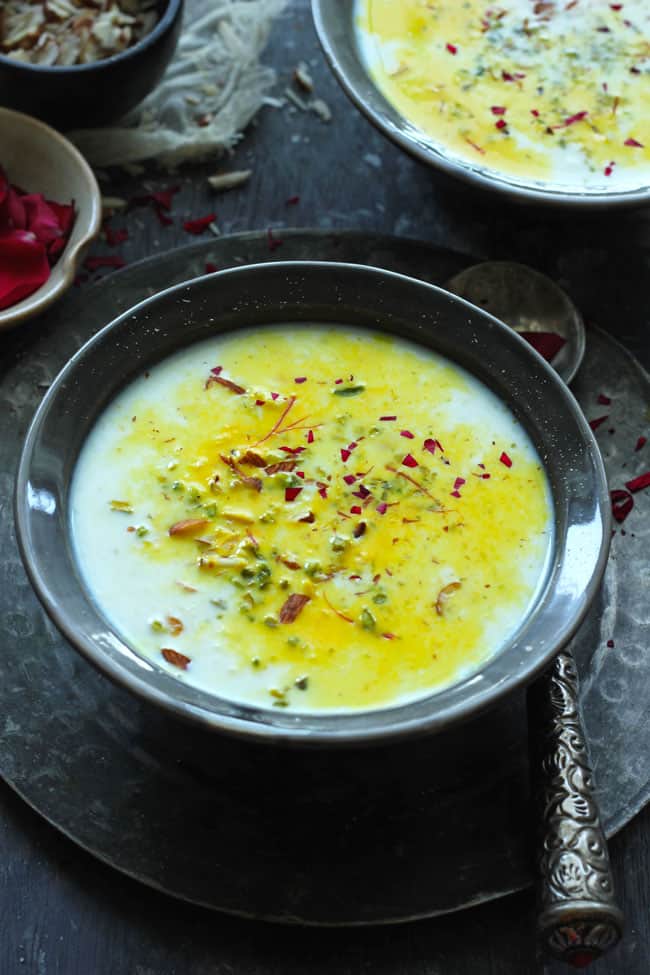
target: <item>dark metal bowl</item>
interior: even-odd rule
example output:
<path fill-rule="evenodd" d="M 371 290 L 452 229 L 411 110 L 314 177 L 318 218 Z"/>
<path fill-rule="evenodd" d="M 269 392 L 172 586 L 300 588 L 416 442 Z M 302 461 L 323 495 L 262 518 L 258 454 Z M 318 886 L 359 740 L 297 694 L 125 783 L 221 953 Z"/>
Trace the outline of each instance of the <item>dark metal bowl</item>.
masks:
<path fill-rule="evenodd" d="M 350 99 L 381 132 L 413 156 L 430 166 L 485 190 L 497 191 L 515 202 L 587 208 L 636 207 L 650 203 L 650 185 L 619 192 L 564 191 L 546 187 L 542 181 L 520 179 L 497 174 L 448 155 L 443 147 L 437 148 L 386 99 L 370 78 L 357 45 L 354 20 L 356 4 L 348 0 L 312 0 L 312 9 L 316 30 L 326 58 L 335 76 Z"/>
<path fill-rule="evenodd" d="M 116 55 L 87 64 L 68 66 L 46 66 L 24 63 L 0 54 L 0 103 L 4 106 L 29 114 L 65 130 L 90 126 L 94 127 L 123 116 L 145 98 L 161 78 L 175 50 L 180 32 L 184 0 L 157 0 L 159 19 L 153 29 L 130 48 Z"/>
<path fill-rule="evenodd" d="M 509 328 L 481 310 L 439 288 L 390 272 L 357 265 L 291 262 L 247 266 L 180 284 L 140 303 L 100 331 L 67 364 L 44 397 L 27 435 L 16 482 L 16 520 L 19 545 L 30 579 L 45 608 L 67 639 L 104 673 L 145 700 L 210 728 L 275 742 L 346 744 L 372 741 L 439 729 L 476 714 L 529 683 L 574 634 L 597 590 L 606 564 L 610 535 L 610 509 L 604 470 L 596 442 L 573 396 L 543 359 Z M 69 486 L 79 450 L 98 416 L 119 390 L 148 366 L 188 344 L 230 330 L 259 325 L 310 321 L 368 327 L 393 333 L 433 349 L 469 370 L 506 402 L 530 434 L 546 467 L 554 504 L 555 540 L 549 575 L 534 607 L 509 643 L 468 678 L 421 700 L 387 709 L 336 715 L 303 714 L 238 705 L 179 681 L 126 645 L 95 605 L 82 580 L 72 552 L 69 516 Z"/>

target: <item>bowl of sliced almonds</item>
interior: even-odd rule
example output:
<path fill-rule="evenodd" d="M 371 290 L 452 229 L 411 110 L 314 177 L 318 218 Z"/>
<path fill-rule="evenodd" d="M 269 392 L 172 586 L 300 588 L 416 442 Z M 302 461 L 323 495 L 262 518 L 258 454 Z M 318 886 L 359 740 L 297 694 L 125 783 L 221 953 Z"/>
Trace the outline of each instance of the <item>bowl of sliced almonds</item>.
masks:
<path fill-rule="evenodd" d="M 0 11 L 0 104 L 35 116 L 57 127 L 67 129 L 101 124 L 124 115 L 146 97 L 159 80 L 174 52 L 181 27 L 183 0 L 12 0 L 7 0 Z"/>

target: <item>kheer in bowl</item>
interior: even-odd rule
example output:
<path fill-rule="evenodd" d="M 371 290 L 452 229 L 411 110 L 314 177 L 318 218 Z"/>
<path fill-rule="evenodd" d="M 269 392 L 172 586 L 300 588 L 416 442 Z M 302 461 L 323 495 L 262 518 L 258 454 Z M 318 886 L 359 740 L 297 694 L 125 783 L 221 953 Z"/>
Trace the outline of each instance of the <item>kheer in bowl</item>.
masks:
<path fill-rule="evenodd" d="M 364 740 L 440 726 L 487 706 L 531 678 L 573 634 L 597 587 L 609 544 L 607 495 L 602 466 L 591 434 L 571 395 L 541 358 L 499 322 L 453 295 L 402 276 L 359 266 L 292 263 L 244 268 L 188 283 L 149 299 L 105 328 L 70 361 L 46 395 L 27 438 L 17 485 L 17 522 L 22 551 L 37 593 L 68 639 L 106 673 L 147 699 L 214 727 L 254 736 L 319 742 Z"/>
<path fill-rule="evenodd" d="M 316 26 L 327 57 L 342 86 L 361 110 L 390 138 L 428 164 L 477 185 L 506 193 L 512 198 L 544 203 L 589 206 L 647 203 L 650 199 L 650 12 L 644 0 L 615 4 L 600 0 L 562 3 L 519 0 L 503 5 L 470 0 L 459 4 L 441 0 L 312 0 Z"/>

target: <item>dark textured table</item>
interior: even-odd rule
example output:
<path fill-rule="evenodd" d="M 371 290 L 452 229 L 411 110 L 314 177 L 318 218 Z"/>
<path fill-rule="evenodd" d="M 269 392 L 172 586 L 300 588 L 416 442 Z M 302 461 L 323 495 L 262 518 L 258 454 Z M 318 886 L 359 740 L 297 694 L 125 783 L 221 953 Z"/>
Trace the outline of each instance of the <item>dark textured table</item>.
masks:
<path fill-rule="evenodd" d="M 153 185 L 183 184 L 174 201 L 174 225 L 162 228 L 151 211 L 139 210 L 111 222 L 114 227 L 129 226 L 130 238 L 117 249 L 128 262 L 193 241 L 182 229 L 182 219 L 201 216 L 215 208 L 222 233 L 271 226 L 281 238 L 283 226 L 354 227 L 422 238 L 482 257 L 518 259 L 554 276 L 576 301 L 585 315 L 613 333 L 650 367 L 649 310 L 647 295 L 650 237 L 649 211 L 595 216 L 528 210 L 475 195 L 464 187 L 440 180 L 393 148 L 353 111 L 332 80 L 317 49 L 305 0 L 292 4 L 275 30 L 268 58 L 278 67 L 280 94 L 298 60 L 310 61 L 318 92 L 334 111 L 331 124 L 290 109 L 263 111 L 234 155 L 231 167 L 255 170 L 248 186 L 214 198 L 203 179 L 216 165 L 184 169 L 176 181 L 148 173 Z M 457 915 L 395 928 L 343 930 L 279 928 L 217 915 L 173 901 L 109 870 L 47 825 L 4 785 L 0 789 L 0 975 L 285 975 L 289 973 L 401 975 L 427 975 L 560 973 L 563 966 L 543 965 L 536 957 L 533 935 L 534 907 L 531 893 L 516 895 Z M 595 975 L 647 975 L 650 968 L 650 812 L 647 808 L 611 842 L 617 888 L 628 919 L 624 944 L 591 968 Z M 143 179 L 119 177 L 106 192 L 127 197 L 141 192 Z M 92 253 L 117 252 L 97 243 Z M 0 518 L 11 513 L 0 505 Z"/>

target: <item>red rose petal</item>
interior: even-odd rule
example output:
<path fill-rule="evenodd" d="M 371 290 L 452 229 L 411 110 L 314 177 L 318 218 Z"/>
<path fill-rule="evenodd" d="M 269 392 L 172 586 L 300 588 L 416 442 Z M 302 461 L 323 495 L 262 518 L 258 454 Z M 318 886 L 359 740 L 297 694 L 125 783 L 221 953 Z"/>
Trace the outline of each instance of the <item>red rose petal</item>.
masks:
<path fill-rule="evenodd" d="M 438 439 L 429 438 L 424 441 L 423 445 L 423 449 L 431 453 L 431 454 L 435 454 L 436 447 L 441 453 L 445 453 Z"/>
<path fill-rule="evenodd" d="M 414 468 L 419 466 L 417 461 L 409 452 L 402 461 L 402 465 L 408 468 Z"/>
<path fill-rule="evenodd" d="M 184 222 L 183 225 L 184 230 L 189 233 L 195 235 L 202 235 L 216 218 L 216 213 L 210 213 L 203 217 L 190 220 Z"/>
<path fill-rule="evenodd" d="M 300 487 L 287 487 L 285 490 L 285 502 L 292 502 L 296 499 L 303 489 Z"/>
<path fill-rule="evenodd" d="M 384 515 L 386 512 L 388 507 L 388 503 L 382 502 L 381 503 L 377 505 L 376 510 L 380 515 Z"/>
<path fill-rule="evenodd" d="M 589 425 L 593 432 L 596 430 L 609 418 L 607 414 L 598 418 L 592 419 L 594 420 L 589 421 Z"/>
<path fill-rule="evenodd" d="M 634 493 L 647 488 L 650 487 L 650 471 L 646 472 L 627 482 L 626 481 L 625 487 L 630 491 Z"/>
<path fill-rule="evenodd" d="M 412 433 L 408 430 L 403 430 L 400 432 L 400 436 L 401 436 L 408 439 L 414 439 L 414 434 Z"/>
<path fill-rule="evenodd" d="M 502 452 L 499 459 L 502 464 L 508 468 L 512 468 L 512 460 L 506 452 Z"/>
<path fill-rule="evenodd" d="M 630 137 L 624 141 L 624 145 L 630 147 L 642 148 L 645 146 L 635 139 Z"/>
<path fill-rule="evenodd" d="M 33 293 L 49 279 L 50 267 L 45 247 L 31 232 L 19 230 L 0 233 L 0 310 L 9 307 Z"/>
<path fill-rule="evenodd" d="M 502 106 L 491 106 L 491 111 L 493 115 L 498 116 L 503 116 L 507 111 L 506 107 Z"/>
<path fill-rule="evenodd" d="M 566 341 L 560 334 L 549 332 L 524 332 L 517 333 L 523 338 L 547 361 L 551 362 L 555 356 L 566 343 Z"/>
<path fill-rule="evenodd" d="M 105 238 L 109 246 L 117 246 L 129 239 L 129 234 L 127 228 L 120 228 L 114 229 L 109 226 L 104 226 L 104 232 Z"/>
<path fill-rule="evenodd" d="M 282 246 L 284 242 L 281 238 L 277 238 L 274 236 L 271 228 L 267 228 L 267 243 L 269 251 L 272 253 L 277 249 Z"/>
<path fill-rule="evenodd" d="M 634 500 L 632 496 L 628 491 L 621 489 L 615 489 L 610 492 L 611 505 L 613 518 L 619 523 L 622 523 L 628 515 L 634 506 Z"/>
<path fill-rule="evenodd" d="M 55 201 L 47 200 L 46 203 L 55 214 L 59 224 L 59 227 L 63 235 L 67 236 L 71 232 L 75 218 L 75 210 L 74 201 L 69 204 L 61 204 Z"/>
<path fill-rule="evenodd" d="M 647 442 L 647 438 L 644 436 L 639 436 L 635 446 L 635 451 L 639 451 L 644 447 Z"/>
<path fill-rule="evenodd" d="M 398 418 L 397 417 L 396 415 L 384 415 L 379 418 L 380 421 L 384 421 L 385 422 L 390 421 L 394 421 Z"/>
<path fill-rule="evenodd" d="M 597 397 L 597 403 L 601 405 L 611 405 L 611 398 L 601 393 Z"/>
<path fill-rule="evenodd" d="M 457 46 L 450 43 L 446 43 L 446 49 L 450 54 L 455 55 L 457 54 Z"/>

